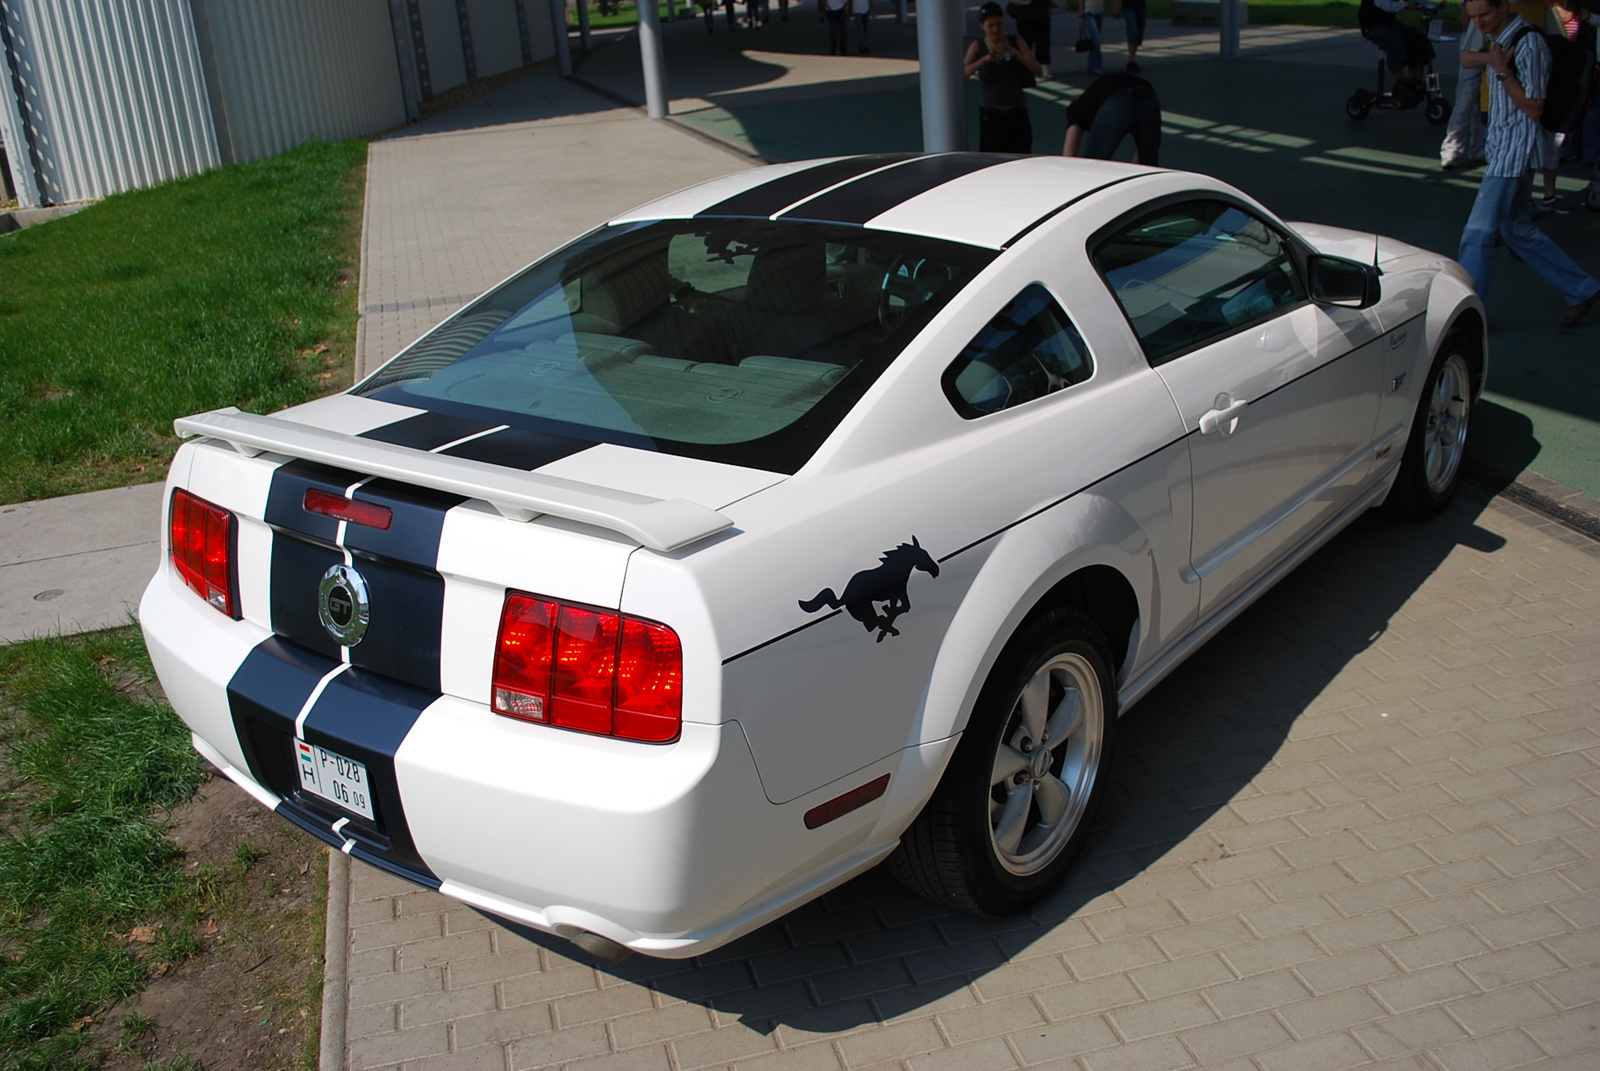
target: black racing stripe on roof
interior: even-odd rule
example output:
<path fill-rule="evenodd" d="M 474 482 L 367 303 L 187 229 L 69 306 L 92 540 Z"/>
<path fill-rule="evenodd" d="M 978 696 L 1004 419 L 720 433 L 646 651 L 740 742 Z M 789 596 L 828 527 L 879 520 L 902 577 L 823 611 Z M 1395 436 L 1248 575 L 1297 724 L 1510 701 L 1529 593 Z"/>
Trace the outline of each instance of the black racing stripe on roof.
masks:
<path fill-rule="evenodd" d="M 359 437 L 416 449 L 431 451 L 469 436 L 487 432 L 498 425 L 442 412 L 428 411 L 361 433 Z"/>
<path fill-rule="evenodd" d="M 908 200 L 953 180 L 986 168 L 1017 160 L 1016 156 L 1004 154 L 952 153 L 919 157 L 899 166 L 880 171 L 821 194 L 781 214 L 779 218 L 861 225 Z"/>
<path fill-rule="evenodd" d="M 917 158 L 915 152 L 859 156 L 837 160 L 790 173 L 742 192 L 698 212 L 699 217 L 726 216 L 770 217 L 789 206 L 866 172 Z"/>
<path fill-rule="evenodd" d="M 471 440 L 439 452 L 445 455 L 483 462 L 526 471 L 530 471 L 594 446 L 593 442 L 530 429 L 509 428 Z"/>

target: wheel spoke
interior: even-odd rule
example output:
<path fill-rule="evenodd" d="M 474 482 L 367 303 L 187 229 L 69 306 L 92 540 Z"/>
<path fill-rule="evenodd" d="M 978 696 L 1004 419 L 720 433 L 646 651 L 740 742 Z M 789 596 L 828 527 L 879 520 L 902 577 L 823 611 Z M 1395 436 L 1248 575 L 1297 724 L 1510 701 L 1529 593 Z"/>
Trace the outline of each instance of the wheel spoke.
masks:
<path fill-rule="evenodd" d="M 1071 790 L 1056 777 L 1047 775 L 1036 784 L 1035 799 L 1038 804 L 1041 816 L 1041 826 L 1054 827 L 1066 813 L 1071 802 Z"/>
<path fill-rule="evenodd" d="M 1037 744 L 1044 736 L 1048 711 L 1050 676 L 1049 672 L 1040 672 L 1033 677 L 1023 690 L 1019 699 L 1020 713 L 1024 729 L 1028 737 Z"/>
<path fill-rule="evenodd" d="M 991 786 L 1007 781 L 1015 774 L 1028 769 L 1030 765 L 1028 757 L 1018 750 L 1007 745 L 1001 745 L 996 755 L 990 782 Z"/>
<path fill-rule="evenodd" d="M 1053 749 L 1078 731 L 1082 723 L 1084 715 L 1084 706 L 1082 692 L 1073 680 L 1066 688 L 1060 702 L 1050 716 L 1046 731 L 1049 746 Z"/>
<path fill-rule="evenodd" d="M 1015 855 L 1025 831 L 1033 797 L 1032 781 L 1012 789 L 994 831 L 995 842 L 1004 853 Z"/>

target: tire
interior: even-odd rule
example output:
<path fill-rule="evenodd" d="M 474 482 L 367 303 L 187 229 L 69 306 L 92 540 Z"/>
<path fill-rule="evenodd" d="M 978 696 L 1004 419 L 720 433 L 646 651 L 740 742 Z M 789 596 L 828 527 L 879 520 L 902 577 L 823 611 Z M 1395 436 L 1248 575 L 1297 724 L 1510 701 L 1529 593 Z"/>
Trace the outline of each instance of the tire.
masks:
<path fill-rule="evenodd" d="M 1443 125 L 1447 123 L 1452 111 L 1451 104 L 1441 97 L 1436 97 L 1429 100 L 1426 106 L 1425 115 L 1427 122 L 1436 126 Z"/>
<path fill-rule="evenodd" d="M 1448 338 L 1430 371 L 1407 441 L 1395 482 L 1382 505 L 1385 512 L 1397 517 L 1420 520 L 1435 516 L 1449 504 L 1458 489 L 1471 428 L 1470 419 L 1474 402 L 1472 366 L 1458 338 Z"/>
<path fill-rule="evenodd" d="M 1056 888 L 1085 838 L 1103 790 L 1116 721 L 1116 694 L 1105 639 L 1092 619 L 1076 609 L 1057 609 L 1026 622 L 1009 643 L 988 678 L 944 777 L 890 860 L 890 871 L 913 892 L 968 913 L 996 917 L 1022 912 Z"/>
<path fill-rule="evenodd" d="M 1346 113 L 1349 118 L 1356 121 L 1364 120 L 1371 111 L 1374 100 L 1373 96 L 1369 91 L 1362 89 L 1357 89 L 1346 102 Z"/>

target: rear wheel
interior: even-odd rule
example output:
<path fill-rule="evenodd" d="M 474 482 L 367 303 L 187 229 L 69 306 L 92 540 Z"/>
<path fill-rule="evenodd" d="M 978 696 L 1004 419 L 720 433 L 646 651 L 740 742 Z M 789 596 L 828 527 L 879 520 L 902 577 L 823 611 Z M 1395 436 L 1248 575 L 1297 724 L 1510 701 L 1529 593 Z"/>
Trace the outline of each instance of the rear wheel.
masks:
<path fill-rule="evenodd" d="M 1429 100 L 1426 106 L 1425 115 L 1427 121 L 1433 125 L 1444 125 L 1448 121 L 1452 109 L 1450 103 L 1441 97 L 1434 97 Z"/>
<path fill-rule="evenodd" d="M 1450 338 L 1431 369 L 1395 481 L 1382 506 L 1391 515 L 1420 520 L 1441 512 L 1454 496 L 1460 480 L 1462 465 L 1468 445 L 1473 397 L 1472 370 L 1457 338 Z"/>
<path fill-rule="evenodd" d="M 944 777 L 891 860 L 891 869 L 908 889 L 973 914 L 1000 916 L 1025 910 L 1057 885 L 1085 837 L 1100 796 L 1115 725 L 1115 692 L 1105 640 L 1092 620 L 1076 609 L 1061 609 L 1028 621 L 1012 640 L 991 673 Z"/>
<path fill-rule="evenodd" d="M 1370 92 L 1364 89 L 1357 89 L 1346 102 L 1346 113 L 1349 118 L 1357 121 L 1364 120 L 1372 109 L 1374 98 Z"/>

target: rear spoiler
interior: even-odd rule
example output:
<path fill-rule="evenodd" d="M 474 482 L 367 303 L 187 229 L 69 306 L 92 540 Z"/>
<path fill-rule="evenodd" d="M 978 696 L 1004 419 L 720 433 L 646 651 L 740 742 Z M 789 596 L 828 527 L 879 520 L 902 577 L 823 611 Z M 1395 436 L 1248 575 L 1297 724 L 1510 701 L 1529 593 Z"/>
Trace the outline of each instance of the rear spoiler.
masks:
<path fill-rule="evenodd" d="M 482 462 L 422 451 L 303 425 L 287 420 L 244 413 L 231 407 L 178 419 L 173 425 L 180 438 L 202 435 L 225 441 L 247 457 L 269 452 L 348 469 L 483 501 L 512 521 L 528 521 L 545 514 L 618 532 L 655 551 L 673 551 L 729 528 L 733 521 L 711 508 L 681 499 L 661 500 L 552 476 L 524 472 Z"/>

